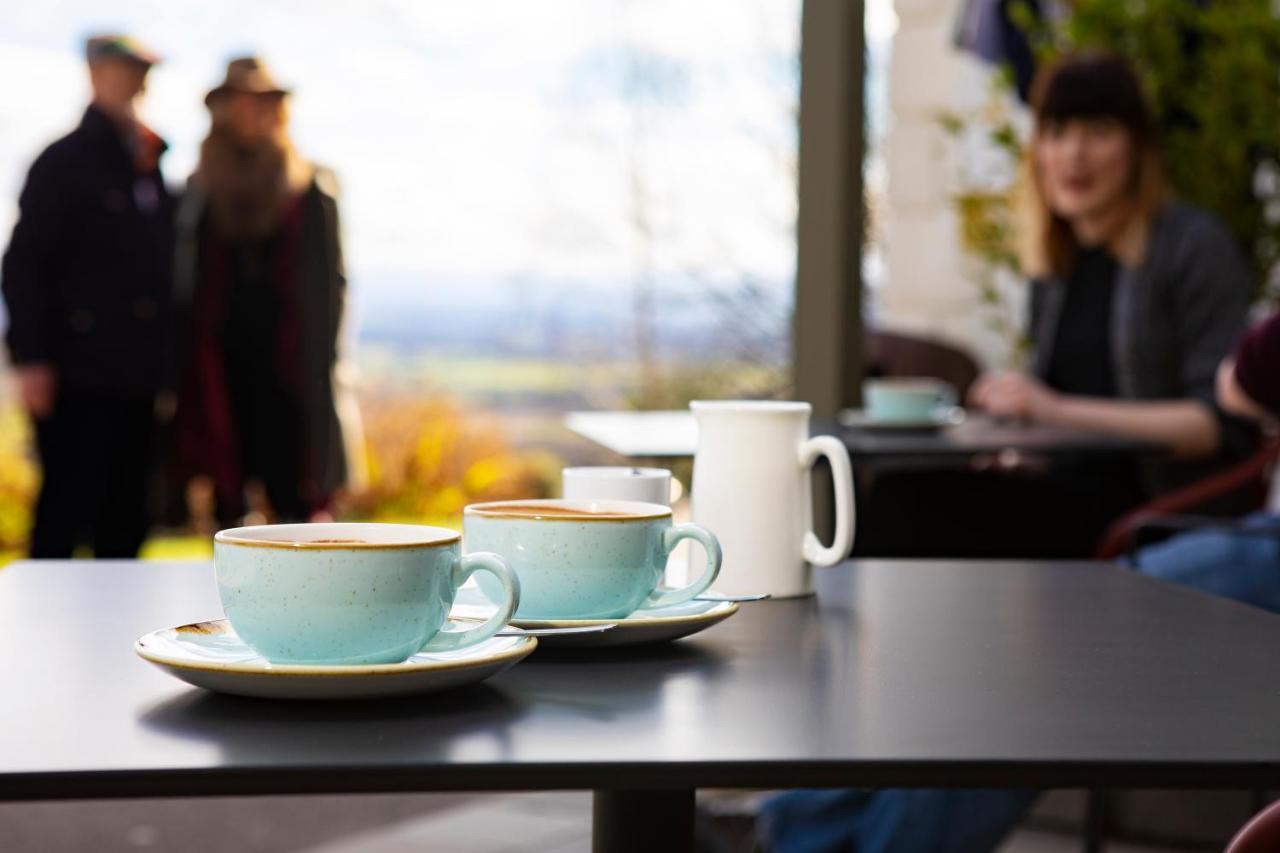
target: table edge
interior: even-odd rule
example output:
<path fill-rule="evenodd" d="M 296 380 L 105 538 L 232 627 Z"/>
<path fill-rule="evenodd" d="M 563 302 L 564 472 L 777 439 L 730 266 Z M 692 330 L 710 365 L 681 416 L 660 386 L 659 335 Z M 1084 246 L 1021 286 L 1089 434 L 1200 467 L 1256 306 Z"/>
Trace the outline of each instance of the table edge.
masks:
<path fill-rule="evenodd" d="M 156 769 L 140 771 L 69 771 L 7 774 L 0 777 L 0 801 L 192 797 L 214 796 L 605 789 L 678 790 L 702 788 L 913 787 L 1238 789 L 1280 787 L 1280 761 L 1132 762 L 1099 761 L 1033 762 L 950 761 L 943 764 L 923 760 L 901 761 L 714 762 L 685 765 L 668 762 L 638 762 L 564 765 L 532 764 L 510 767 L 491 765 L 456 765 L 429 767 L 328 767 Z"/>

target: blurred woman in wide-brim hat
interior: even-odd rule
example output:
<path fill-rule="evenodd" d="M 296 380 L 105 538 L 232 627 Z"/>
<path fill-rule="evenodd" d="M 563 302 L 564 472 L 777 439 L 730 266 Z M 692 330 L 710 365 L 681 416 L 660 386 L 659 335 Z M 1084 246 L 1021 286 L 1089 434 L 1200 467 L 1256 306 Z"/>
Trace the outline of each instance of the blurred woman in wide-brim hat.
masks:
<path fill-rule="evenodd" d="M 345 392 L 341 352 L 346 283 L 339 223 L 337 182 L 330 171 L 309 162 L 296 151 L 288 132 L 289 90 L 279 84 L 259 58 L 245 57 L 229 62 L 224 80 L 205 96 L 211 124 L 179 213 L 176 294 L 181 318 L 177 408 L 174 424 L 175 462 L 181 482 L 200 475 L 212 480 L 219 523 L 237 522 L 249 509 L 246 496 L 256 484 L 268 501 L 267 516 L 275 520 L 301 520 L 329 515 L 335 497 L 352 476 L 358 421 L 351 396 Z"/>

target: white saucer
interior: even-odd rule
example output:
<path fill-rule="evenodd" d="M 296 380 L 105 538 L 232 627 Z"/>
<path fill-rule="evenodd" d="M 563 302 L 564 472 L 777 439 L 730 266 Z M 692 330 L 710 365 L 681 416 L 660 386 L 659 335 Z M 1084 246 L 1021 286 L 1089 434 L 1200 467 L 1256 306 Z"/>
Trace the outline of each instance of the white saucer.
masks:
<path fill-rule="evenodd" d="M 711 601 L 691 601 L 686 603 L 658 609 L 638 611 L 625 618 L 588 620 L 539 620 L 516 618 L 511 620 L 511 625 L 525 629 L 578 627 L 612 623 L 615 628 L 597 633 L 540 637 L 541 646 L 548 649 L 597 648 L 637 645 L 671 641 L 697 633 L 732 616 L 741 606 L 735 602 Z M 495 608 L 478 589 L 462 587 L 454 606 L 454 613 L 481 619 Z"/>
<path fill-rule="evenodd" d="M 195 686 L 219 692 L 257 697 L 287 699 L 359 699 L 431 692 L 479 682 L 510 667 L 531 653 L 538 646 L 535 637 L 497 637 L 461 650 L 436 653 L 419 653 L 397 664 L 343 666 L 274 665 L 259 656 L 238 637 L 225 618 L 158 630 L 138 638 L 134 647 L 137 654 L 172 675 Z"/>
<path fill-rule="evenodd" d="M 912 418 L 894 418 L 874 417 L 862 409 L 847 409 L 840 411 L 837 417 L 840 424 L 847 427 L 862 430 L 903 431 L 930 431 L 958 425 L 964 422 L 967 413 L 959 405 L 940 409 L 924 417 Z"/>

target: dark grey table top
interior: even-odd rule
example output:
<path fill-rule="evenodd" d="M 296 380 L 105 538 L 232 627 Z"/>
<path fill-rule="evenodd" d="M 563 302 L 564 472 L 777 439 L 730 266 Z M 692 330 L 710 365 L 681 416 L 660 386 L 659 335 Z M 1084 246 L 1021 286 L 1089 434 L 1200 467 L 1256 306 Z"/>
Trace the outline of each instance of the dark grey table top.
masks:
<path fill-rule="evenodd" d="M 188 687 L 133 656 L 131 641 L 148 630 L 218 614 L 210 568 L 203 564 L 21 563 L 0 572 L 0 799 L 466 789 L 772 787 L 823 785 L 1280 786 L 1280 618 L 1094 563 L 877 562 L 819 570 L 820 597 L 746 605 L 737 616 L 693 639 L 649 649 L 557 657 L 543 652 L 483 685 L 445 694 L 372 702 L 306 704 L 223 697 Z"/>
<path fill-rule="evenodd" d="M 968 416 L 963 423 L 937 430 L 907 431 L 844 426 L 831 419 L 815 420 L 814 431 L 840 436 L 854 460 L 879 461 L 897 458 L 938 461 L 950 458 L 966 459 L 981 455 L 1014 452 L 1022 454 L 1056 458 L 1154 455 L 1163 452 L 1159 445 L 1141 440 L 1108 434 L 1060 428 L 1046 425 L 999 422 L 980 414 Z"/>

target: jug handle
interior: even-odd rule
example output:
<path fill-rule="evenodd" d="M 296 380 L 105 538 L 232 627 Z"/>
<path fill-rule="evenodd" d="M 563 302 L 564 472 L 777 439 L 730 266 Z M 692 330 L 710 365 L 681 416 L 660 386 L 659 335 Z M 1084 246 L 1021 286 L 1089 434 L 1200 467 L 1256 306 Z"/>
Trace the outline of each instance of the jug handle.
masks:
<path fill-rule="evenodd" d="M 803 545 L 804 560 L 815 566 L 830 566 L 842 561 L 848 556 L 853 544 L 855 514 L 853 482 L 850 458 L 846 447 L 840 440 L 832 436 L 816 436 L 800 444 L 799 462 L 802 467 L 809 468 L 819 457 L 824 456 L 828 459 L 831 468 L 835 497 L 835 532 L 831 546 L 823 546 L 816 533 L 812 529 L 805 534 Z"/>

